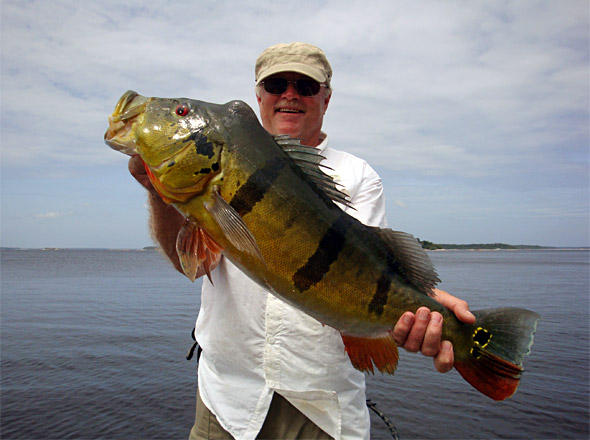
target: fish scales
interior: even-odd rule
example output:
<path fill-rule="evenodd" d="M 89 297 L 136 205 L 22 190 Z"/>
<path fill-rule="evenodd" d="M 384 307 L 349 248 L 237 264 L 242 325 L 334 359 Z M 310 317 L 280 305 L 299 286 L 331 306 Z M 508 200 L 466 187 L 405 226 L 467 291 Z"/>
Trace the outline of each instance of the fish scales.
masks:
<path fill-rule="evenodd" d="M 268 276 L 278 273 L 283 278 L 279 282 L 288 284 L 289 289 L 282 296 L 313 314 L 322 313 L 322 323 L 339 328 L 347 327 L 361 329 L 365 327 L 363 317 L 371 313 L 371 307 L 385 268 L 381 264 L 385 259 L 379 256 L 373 261 L 365 255 L 372 255 L 381 243 L 365 226 L 333 205 L 327 204 L 325 198 L 302 180 L 299 172 L 282 152 L 270 143 L 270 151 L 266 153 L 263 145 L 256 144 L 257 157 L 267 158 L 258 164 L 246 182 L 242 184 L 228 203 L 241 214 L 244 221 L 255 237 L 268 266 Z M 363 329 L 366 336 L 390 331 L 394 317 L 388 314 L 383 316 L 381 328 L 375 327 L 376 319 L 369 317 L 372 327 Z M 250 157 L 251 151 L 241 149 L 234 155 Z M 363 283 L 359 283 L 357 273 L 364 274 Z M 333 285 L 339 285 L 341 289 L 336 295 Z M 390 311 L 398 310 L 393 307 L 388 307 Z M 297 246 L 297 251 L 293 251 L 293 245 Z M 383 313 L 375 313 L 377 318 Z"/>
<path fill-rule="evenodd" d="M 397 364 L 397 349 L 390 331 L 403 313 L 425 306 L 444 314 L 443 336 L 453 343 L 456 368 L 471 385 L 493 399 L 504 400 L 516 392 L 523 369 L 522 360 L 530 351 L 539 316 L 525 309 L 505 308 L 474 311 L 478 321 L 473 325 L 461 323 L 454 314 L 430 297 L 438 278 L 426 254 L 413 236 L 404 233 L 367 227 L 338 207 L 336 203 L 347 203 L 330 178 L 321 171 L 317 151 L 285 136 L 272 137 L 262 128 L 252 110 L 244 103 L 235 101 L 222 105 L 187 99 L 145 98 L 130 90 L 122 96 L 110 118 L 105 140 L 109 146 L 130 155 L 140 154 L 152 184 L 165 202 L 173 204 L 188 220 L 179 233 L 177 248 L 184 273 L 192 279 L 203 270 L 208 274 L 220 251 L 250 277 L 271 292 L 323 323 L 340 331 L 347 352 L 354 366 L 362 371 L 373 371 L 374 366 L 382 372 L 393 373 Z"/>

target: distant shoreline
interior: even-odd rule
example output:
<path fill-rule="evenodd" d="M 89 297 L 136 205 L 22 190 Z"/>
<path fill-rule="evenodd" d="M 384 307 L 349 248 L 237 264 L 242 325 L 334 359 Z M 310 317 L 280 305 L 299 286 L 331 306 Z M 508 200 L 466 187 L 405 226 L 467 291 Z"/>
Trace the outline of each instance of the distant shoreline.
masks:
<path fill-rule="evenodd" d="M 429 249 L 424 249 L 427 251 L 436 252 L 467 251 L 489 252 L 500 251 L 564 251 L 589 251 L 590 249 L 589 247 L 540 247 L 528 248 L 525 247 L 521 248 L 496 248 L 492 249 L 484 248 L 451 248 Z"/>
<path fill-rule="evenodd" d="M 499 247 L 495 248 L 487 247 L 463 247 L 469 245 L 439 245 L 448 247 L 443 247 L 431 248 L 425 247 L 424 249 L 429 252 L 444 252 L 467 251 L 473 252 L 514 251 L 590 251 L 590 247 L 546 247 L 542 246 L 520 247 Z M 115 251 L 158 251 L 160 248 L 153 246 L 147 246 L 142 248 L 88 248 L 68 247 L 62 248 L 54 247 L 32 248 L 10 247 L 0 247 L 0 251 L 15 250 L 21 250 L 25 251 L 30 250 L 53 251 L 76 250 Z"/>

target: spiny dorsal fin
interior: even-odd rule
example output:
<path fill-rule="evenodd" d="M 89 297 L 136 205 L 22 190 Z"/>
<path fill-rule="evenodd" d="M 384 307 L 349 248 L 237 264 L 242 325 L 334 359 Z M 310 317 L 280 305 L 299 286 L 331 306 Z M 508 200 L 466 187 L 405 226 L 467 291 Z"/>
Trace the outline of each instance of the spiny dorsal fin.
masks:
<path fill-rule="evenodd" d="M 339 185 L 328 175 L 320 168 L 332 169 L 320 163 L 325 157 L 321 155 L 317 148 L 308 146 L 301 144 L 299 139 L 293 138 L 287 135 L 278 135 L 274 137 L 275 141 L 316 186 L 330 199 L 345 206 L 352 208 L 348 196 L 338 188 Z"/>
<path fill-rule="evenodd" d="M 415 286 L 418 290 L 430 296 L 434 296 L 434 287 L 440 280 L 430 259 L 418 240 L 410 234 L 389 229 L 382 229 L 374 227 L 374 229 L 387 245 L 390 251 L 403 270 L 405 275 L 409 282 Z"/>

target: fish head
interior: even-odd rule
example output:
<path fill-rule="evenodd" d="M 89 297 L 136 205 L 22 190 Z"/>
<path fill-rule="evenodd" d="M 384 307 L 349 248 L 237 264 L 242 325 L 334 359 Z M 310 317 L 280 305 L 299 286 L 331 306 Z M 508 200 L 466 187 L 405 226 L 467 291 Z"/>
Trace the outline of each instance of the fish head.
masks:
<path fill-rule="evenodd" d="M 212 178 L 221 172 L 220 162 L 224 141 L 220 130 L 216 129 L 216 122 L 205 104 L 199 101 L 182 98 L 175 99 L 147 98 L 129 90 L 119 100 L 113 113 L 109 118 L 109 126 L 104 137 L 106 143 L 112 148 L 128 155 L 140 155 L 146 167 L 147 172 L 154 187 L 167 202 L 184 202 L 203 191 Z"/>

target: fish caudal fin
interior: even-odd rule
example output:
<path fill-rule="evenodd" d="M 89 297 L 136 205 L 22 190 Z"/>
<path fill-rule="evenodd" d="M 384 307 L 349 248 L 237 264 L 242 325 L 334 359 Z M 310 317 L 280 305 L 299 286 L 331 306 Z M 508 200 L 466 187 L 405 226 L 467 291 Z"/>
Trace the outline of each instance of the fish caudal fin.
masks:
<path fill-rule="evenodd" d="M 374 372 L 373 364 L 382 373 L 393 374 L 397 366 L 398 360 L 398 350 L 393 337 L 389 335 L 378 338 L 364 338 L 351 336 L 342 334 L 342 337 L 346 351 L 354 367 L 361 371 L 367 371 Z"/>
<path fill-rule="evenodd" d="M 184 273 L 191 281 L 195 281 L 200 270 L 204 270 L 210 282 L 212 283 L 210 271 L 213 266 L 218 262 L 221 257 L 221 252 L 222 248 L 210 237 L 204 229 L 200 228 L 195 220 L 191 217 L 188 217 L 178 234 L 176 244 L 176 250 Z"/>
<path fill-rule="evenodd" d="M 516 392 L 523 370 L 522 363 L 525 355 L 529 354 L 532 346 L 534 335 L 540 315 L 524 309 L 512 308 L 497 308 L 472 312 L 477 318 L 472 337 L 472 342 L 467 353 L 455 353 L 455 361 L 454 366 L 464 379 L 480 392 L 495 400 L 504 400 L 512 396 Z"/>

